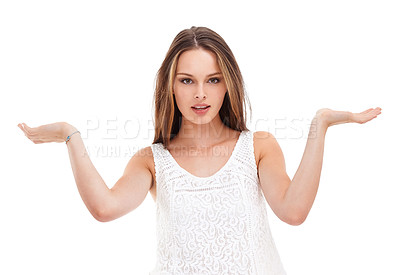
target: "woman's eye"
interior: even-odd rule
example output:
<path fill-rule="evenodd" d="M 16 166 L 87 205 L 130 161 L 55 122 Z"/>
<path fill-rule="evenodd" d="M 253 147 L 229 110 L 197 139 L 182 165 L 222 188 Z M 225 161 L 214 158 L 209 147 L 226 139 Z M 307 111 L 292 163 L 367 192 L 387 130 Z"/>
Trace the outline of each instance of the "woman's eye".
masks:
<path fill-rule="evenodd" d="M 182 79 L 181 82 L 185 84 L 189 84 L 193 82 L 192 81 L 191 79 Z"/>
<path fill-rule="evenodd" d="M 215 84 L 219 83 L 220 79 L 219 81 L 219 78 L 213 78 L 209 80 L 211 83 Z"/>

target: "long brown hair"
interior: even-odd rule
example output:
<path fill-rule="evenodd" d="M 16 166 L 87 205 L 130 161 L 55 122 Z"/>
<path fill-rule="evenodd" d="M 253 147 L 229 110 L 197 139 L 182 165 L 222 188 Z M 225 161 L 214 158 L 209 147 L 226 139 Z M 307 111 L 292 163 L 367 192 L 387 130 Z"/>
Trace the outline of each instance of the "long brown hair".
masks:
<path fill-rule="evenodd" d="M 155 136 L 152 144 L 161 142 L 165 147 L 169 145 L 171 139 L 178 134 L 182 120 L 182 115 L 177 106 L 173 93 L 173 82 L 175 78 L 176 70 L 178 59 L 181 53 L 188 50 L 199 48 L 211 51 L 216 54 L 218 63 L 221 70 L 227 86 L 227 92 L 223 101 L 219 114 L 222 122 L 230 128 L 239 131 L 248 130 L 246 126 L 247 113 L 246 110 L 246 103 L 249 104 L 251 115 L 251 107 L 245 90 L 242 76 L 235 58 L 231 50 L 221 36 L 207 27 L 191 27 L 180 32 L 174 39 L 157 74 L 156 85 L 153 101 L 155 105 Z"/>

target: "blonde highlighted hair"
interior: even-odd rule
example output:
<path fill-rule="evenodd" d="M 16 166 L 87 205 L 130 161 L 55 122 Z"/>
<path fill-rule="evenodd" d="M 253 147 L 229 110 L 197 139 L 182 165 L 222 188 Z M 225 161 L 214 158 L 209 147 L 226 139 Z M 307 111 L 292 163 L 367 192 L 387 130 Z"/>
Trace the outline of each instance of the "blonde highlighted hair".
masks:
<path fill-rule="evenodd" d="M 207 27 L 191 27 L 180 32 L 174 39 L 157 74 L 156 85 L 153 102 L 155 106 L 155 134 L 153 143 L 162 143 L 165 147 L 169 145 L 171 139 L 178 134 L 182 120 L 182 115 L 177 106 L 173 93 L 173 85 L 179 56 L 185 51 L 199 48 L 210 51 L 216 54 L 218 63 L 226 83 L 227 89 L 219 114 L 222 122 L 230 128 L 239 131 L 248 130 L 246 126 L 247 113 L 245 108 L 248 102 L 251 114 L 251 107 L 244 86 L 243 78 L 235 58 L 231 50 L 221 36 Z"/>

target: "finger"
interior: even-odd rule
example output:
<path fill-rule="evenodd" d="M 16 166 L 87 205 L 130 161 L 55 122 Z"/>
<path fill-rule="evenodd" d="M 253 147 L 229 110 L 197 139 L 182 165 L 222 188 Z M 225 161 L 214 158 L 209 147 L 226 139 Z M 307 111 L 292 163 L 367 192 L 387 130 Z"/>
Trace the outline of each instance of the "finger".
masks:
<path fill-rule="evenodd" d="M 379 114 L 373 112 L 371 113 L 370 113 L 366 115 L 364 115 L 364 116 L 361 120 L 362 122 L 360 123 L 365 123 L 371 120 L 376 118 Z"/>
<path fill-rule="evenodd" d="M 360 114 L 366 114 L 373 110 L 373 108 L 370 108 L 364 111 L 359 113 Z"/>
<path fill-rule="evenodd" d="M 376 114 L 380 114 L 381 110 L 381 108 L 379 107 L 375 108 L 371 108 L 364 111 L 358 114 L 365 115 Z"/>
<path fill-rule="evenodd" d="M 382 109 L 379 107 L 375 108 L 373 110 L 374 113 L 380 113 Z"/>
<path fill-rule="evenodd" d="M 374 109 L 374 110 L 367 114 L 367 115 L 373 117 L 377 117 L 380 113 L 381 115 L 381 113 L 380 109 Z"/>
<path fill-rule="evenodd" d="M 23 128 L 22 124 L 18 124 L 18 126 L 23 132 L 27 137 L 28 134 L 24 128 Z"/>
<path fill-rule="evenodd" d="M 26 132 L 26 128 L 27 130 L 26 126 L 27 127 L 25 123 L 22 123 L 18 124 L 19 128 L 25 132 Z"/>
<path fill-rule="evenodd" d="M 25 131 L 30 135 L 33 136 L 37 134 L 37 131 L 38 127 L 34 128 L 32 128 L 28 126 L 24 123 L 23 123 Z"/>
<path fill-rule="evenodd" d="M 26 132 L 30 134 L 32 133 L 32 128 L 31 128 L 27 125 L 24 123 L 22 123 L 23 126 Z"/>
<path fill-rule="evenodd" d="M 26 137 L 30 139 L 37 134 L 30 132 L 25 128 L 21 126 L 23 125 L 18 126 L 20 127 L 20 128 L 24 133 Z"/>

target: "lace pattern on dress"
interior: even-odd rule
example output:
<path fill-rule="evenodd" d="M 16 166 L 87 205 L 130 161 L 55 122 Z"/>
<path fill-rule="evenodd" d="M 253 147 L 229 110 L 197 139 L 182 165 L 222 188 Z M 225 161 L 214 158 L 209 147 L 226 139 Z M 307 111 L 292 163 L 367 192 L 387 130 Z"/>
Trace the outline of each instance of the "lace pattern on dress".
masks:
<path fill-rule="evenodd" d="M 270 231 L 267 214 L 266 202 L 259 184 L 254 153 L 253 131 L 242 131 L 232 153 L 226 164 L 218 171 L 209 177 L 197 177 L 179 166 L 167 149 L 160 143 L 151 145 L 154 157 L 157 194 L 156 203 L 156 217 L 157 255 L 155 267 L 150 274 L 235 274 L 286 275 Z"/>

